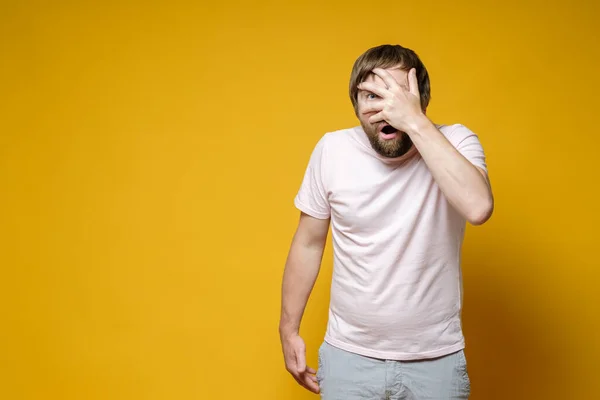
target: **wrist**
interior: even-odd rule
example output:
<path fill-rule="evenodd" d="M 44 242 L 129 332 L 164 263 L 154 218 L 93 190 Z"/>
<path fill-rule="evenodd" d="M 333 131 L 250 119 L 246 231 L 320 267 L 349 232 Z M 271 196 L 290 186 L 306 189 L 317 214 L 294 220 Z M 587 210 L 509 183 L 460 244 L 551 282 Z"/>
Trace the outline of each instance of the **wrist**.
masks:
<path fill-rule="evenodd" d="M 410 136 L 415 136 L 420 134 L 432 125 L 432 123 L 427 116 L 423 113 L 419 113 L 414 117 L 409 125 L 409 128 L 406 133 Z"/>
<path fill-rule="evenodd" d="M 280 324 L 279 328 L 279 332 L 280 336 L 282 339 L 292 337 L 290 336 L 295 336 L 299 334 L 299 329 L 296 328 L 296 327 L 285 324 Z"/>

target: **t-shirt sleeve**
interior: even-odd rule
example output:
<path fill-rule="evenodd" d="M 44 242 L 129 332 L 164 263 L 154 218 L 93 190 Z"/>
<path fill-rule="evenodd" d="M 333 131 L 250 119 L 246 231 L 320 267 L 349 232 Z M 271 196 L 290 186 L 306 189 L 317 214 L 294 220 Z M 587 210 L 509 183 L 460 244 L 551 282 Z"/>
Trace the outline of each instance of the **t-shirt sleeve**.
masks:
<path fill-rule="evenodd" d="M 295 198 L 294 203 L 297 208 L 307 214 L 316 218 L 322 219 L 326 219 L 330 217 L 330 208 L 324 179 L 325 173 L 324 168 L 325 148 L 325 136 L 316 145 L 311 155 L 299 190 Z"/>
<path fill-rule="evenodd" d="M 463 125 L 456 125 L 451 132 L 449 136 L 450 141 L 464 157 L 468 159 L 471 163 L 487 172 L 486 157 L 483 148 L 477 135 L 468 128 Z"/>

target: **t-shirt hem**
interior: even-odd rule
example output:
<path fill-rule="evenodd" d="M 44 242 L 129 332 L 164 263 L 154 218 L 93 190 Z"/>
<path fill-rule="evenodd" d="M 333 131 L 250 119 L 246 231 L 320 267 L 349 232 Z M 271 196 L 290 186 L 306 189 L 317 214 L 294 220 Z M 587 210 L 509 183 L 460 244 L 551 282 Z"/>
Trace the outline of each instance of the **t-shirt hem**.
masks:
<path fill-rule="evenodd" d="M 329 214 L 316 211 L 303 204 L 297 197 L 294 201 L 295 206 L 301 211 L 313 217 L 320 219 L 326 219 L 330 217 L 330 215 Z"/>
<path fill-rule="evenodd" d="M 372 350 L 348 344 L 326 335 L 324 340 L 329 344 L 340 349 L 360 355 L 373 358 L 402 361 L 429 359 L 445 356 L 464 349 L 465 347 L 465 343 L 463 339 L 454 345 L 431 351 L 413 353 L 380 351 Z"/>

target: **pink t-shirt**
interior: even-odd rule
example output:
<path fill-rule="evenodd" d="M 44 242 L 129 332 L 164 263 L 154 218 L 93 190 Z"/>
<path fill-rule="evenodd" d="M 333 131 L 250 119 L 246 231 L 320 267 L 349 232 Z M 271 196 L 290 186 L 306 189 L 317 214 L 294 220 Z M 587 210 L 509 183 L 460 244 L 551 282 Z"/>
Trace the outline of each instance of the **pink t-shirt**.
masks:
<path fill-rule="evenodd" d="M 466 221 L 447 201 L 420 155 L 388 159 L 374 152 L 361 126 L 325 134 L 314 148 L 299 191 L 294 201 L 298 209 L 316 218 L 331 218 L 334 258 L 328 325 L 325 340 L 332 345 L 348 351 L 371 357 L 400 360 L 409 360 L 438 357 L 461 349 L 465 346 L 461 323 L 462 293 L 461 251 Z M 476 166 L 486 169 L 485 156 L 477 136 L 464 125 L 436 125 L 459 151 Z"/>

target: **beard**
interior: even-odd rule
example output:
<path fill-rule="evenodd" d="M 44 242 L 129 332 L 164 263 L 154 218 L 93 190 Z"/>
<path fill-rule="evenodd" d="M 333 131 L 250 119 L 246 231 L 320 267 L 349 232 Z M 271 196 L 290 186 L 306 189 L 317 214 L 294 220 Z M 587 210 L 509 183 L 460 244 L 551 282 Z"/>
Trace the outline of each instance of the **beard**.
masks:
<path fill-rule="evenodd" d="M 395 138 L 386 140 L 380 138 L 378 126 L 381 124 L 366 124 L 361 122 L 362 127 L 368 138 L 373 149 L 379 154 L 388 158 L 396 158 L 405 155 L 413 147 L 413 143 L 408 134 L 398 130 Z"/>

